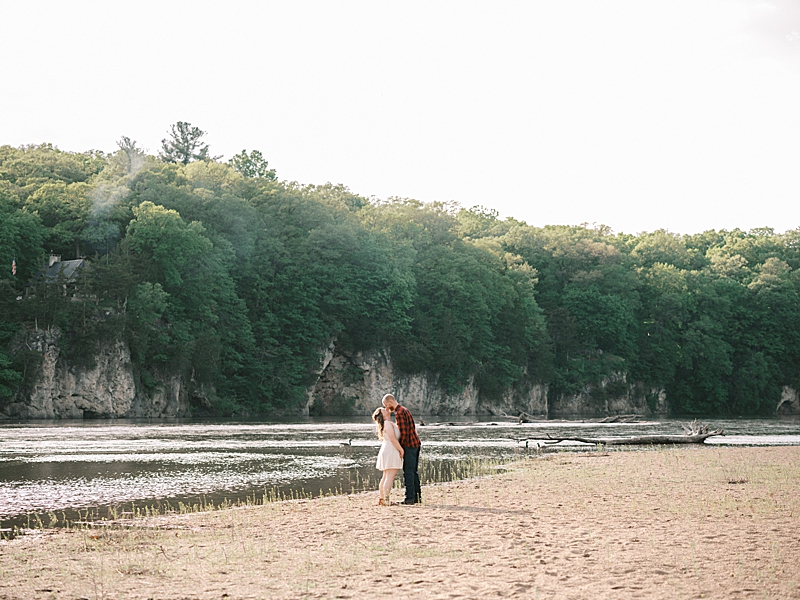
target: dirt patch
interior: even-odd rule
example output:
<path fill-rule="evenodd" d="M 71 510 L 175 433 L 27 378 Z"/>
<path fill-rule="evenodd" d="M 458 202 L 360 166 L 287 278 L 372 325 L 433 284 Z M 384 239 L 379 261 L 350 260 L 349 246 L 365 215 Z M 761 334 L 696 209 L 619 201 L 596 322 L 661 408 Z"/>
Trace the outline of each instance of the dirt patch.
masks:
<path fill-rule="evenodd" d="M 0 598 L 379 598 L 391 593 L 412 598 L 522 597 L 527 598 L 800 598 L 800 447 L 757 448 L 698 448 L 611 452 L 607 454 L 563 454 L 523 461 L 516 470 L 486 478 L 424 488 L 425 505 L 377 507 L 377 493 L 336 497 L 138 521 L 134 527 L 93 529 L 24 537 L 0 544 Z"/>

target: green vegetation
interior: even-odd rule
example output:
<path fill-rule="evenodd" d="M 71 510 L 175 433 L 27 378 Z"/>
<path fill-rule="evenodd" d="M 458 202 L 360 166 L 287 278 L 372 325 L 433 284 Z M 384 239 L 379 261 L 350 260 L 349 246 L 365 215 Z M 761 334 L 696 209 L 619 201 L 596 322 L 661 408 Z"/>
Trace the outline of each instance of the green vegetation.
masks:
<path fill-rule="evenodd" d="M 634 235 L 614 234 L 606 227 L 570 226 L 532 227 L 488 209 L 394 198 L 381 202 L 359 196 L 340 185 L 305 185 L 281 181 L 259 151 L 242 151 L 225 164 L 211 157 L 201 130 L 183 121 L 173 126 L 159 157 L 147 155 L 129 138 L 122 138 L 116 153 L 62 151 L 50 145 L 0 148 L 0 403 L 9 401 L 35 367 L 36 354 L 19 341 L 22 332 L 58 326 L 64 353 L 73 361 L 89 363 L 102 342 L 127 341 L 139 380 L 145 387 L 170 374 L 180 374 L 210 397 L 203 409 L 218 414 L 265 414 L 298 408 L 322 350 L 333 339 L 344 350 L 388 349 L 399 370 L 434 373 L 448 390 L 457 391 L 473 378 L 484 397 L 497 397 L 509 388 L 547 382 L 551 394 L 569 394 L 621 374 L 644 389 L 664 388 L 675 413 L 760 414 L 774 409 L 783 385 L 800 386 L 800 228 L 780 235 L 769 229 L 718 231 L 682 236 L 663 231 Z M 50 252 L 68 260 L 86 256 L 89 266 L 56 286 L 39 274 Z"/>

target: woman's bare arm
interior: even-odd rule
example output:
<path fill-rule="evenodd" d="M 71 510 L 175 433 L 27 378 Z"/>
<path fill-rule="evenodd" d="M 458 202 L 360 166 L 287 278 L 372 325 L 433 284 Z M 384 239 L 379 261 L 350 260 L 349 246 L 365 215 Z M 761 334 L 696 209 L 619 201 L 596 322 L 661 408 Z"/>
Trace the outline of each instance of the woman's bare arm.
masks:
<path fill-rule="evenodd" d="M 390 432 L 385 431 L 384 434 L 386 437 L 388 434 L 389 439 L 392 444 L 400 453 L 401 457 L 404 455 L 404 451 L 397 438 L 393 430 Z M 391 424 L 392 429 L 397 426 L 390 421 L 387 423 Z M 386 425 L 383 426 L 386 427 Z"/>

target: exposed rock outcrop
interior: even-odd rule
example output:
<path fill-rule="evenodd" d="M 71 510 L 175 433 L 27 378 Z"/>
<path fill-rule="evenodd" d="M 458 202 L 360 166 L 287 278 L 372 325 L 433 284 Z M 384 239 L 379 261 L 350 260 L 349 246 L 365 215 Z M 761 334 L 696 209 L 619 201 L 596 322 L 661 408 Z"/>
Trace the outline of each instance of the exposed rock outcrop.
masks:
<path fill-rule="evenodd" d="M 776 413 L 779 415 L 800 415 L 800 396 L 797 390 L 788 386 L 783 386 L 782 393 L 780 401 L 776 409 Z"/>
<path fill-rule="evenodd" d="M 390 392 L 418 415 L 515 415 L 522 412 L 543 418 L 588 418 L 622 414 L 665 415 L 668 410 L 665 390 L 646 388 L 627 381 L 624 374 L 613 376 L 594 386 L 588 386 L 576 394 L 554 396 L 546 385 L 534 383 L 508 390 L 499 398 L 483 398 L 473 380 L 456 393 L 447 393 L 434 373 L 403 374 L 395 368 L 388 349 L 351 354 L 342 351 L 332 342 L 322 353 L 316 380 L 307 390 L 307 401 L 303 409 L 304 414 L 329 415 L 368 414 L 378 406 L 383 395 Z M 41 419 L 66 418 L 152 418 L 188 416 L 191 404 L 201 410 L 210 408 L 214 392 L 178 375 L 162 376 L 154 386 L 144 387 L 136 375 L 127 345 L 120 341 L 101 347 L 92 366 L 77 366 L 62 355 L 59 345 L 60 332 L 56 329 L 28 333 L 23 341 L 28 349 L 41 355 L 41 362 L 35 374 L 12 402 L 0 407 L 0 418 Z M 783 415 L 800 415 L 800 396 L 795 388 L 785 387 L 776 413 Z"/>
<path fill-rule="evenodd" d="M 597 385 L 586 386 L 579 393 L 571 395 L 561 395 L 550 401 L 548 416 L 552 418 L 589 418 L 603 416 L 625 414 L 656 415 L 665 415 L 668 411 L 665 390 L 656 388 L 645 388 L 640 385 L 628 383 L 625 373 L 606 378 Z"/>
<path fill-rule="evenodd" d="M 23 342 L 31 350 L 41 354 L 41 362 L 31 384 L 19 392 L 15 401 L 3 407 L 1 417 L 26 419 L 163 417 L 185 416 L 188 412 L 188 394 L 180 376 L 165 377 L 150 390 L 145 390 L 137 383 L 127 345 L 120 341 L 102 347 L 94 358 L 94 365 L 89 367 L 72 365 L 61 353 L 59 342 L 62 333 L 56 328 L 45 331 L 29 332 Z"/>
<path fill-rule="evenodd" d="M 508 389 L 500 399 L 483 399 L 472 380 L 458 393 L 447 393 L 438 383 L 436 375 L 422 373 L 410 375 L 398 373 L 392 363 L 388 350 L 349 354 L 340 351 L 332 344 L 325 350 L 316 382 L 308 388 L 308 401 L 306 412 L 312 414 L 367 414 L 378 406 L 383 395 L 390 392 L 403 404 L 418 414 L 451 415 L 492 415 L 525 413 L 543 418 L 560 417 L 593 417 L 620 414 L 667 414 L 666 398 L 663 390 L 644 390 L 639 386 L 628 384 L 623 375 L 604 381 L 598 386 L 585 388 L 580 394 L 549 399 L 547 385 L 533 383 L 518 389 Z"/>
<path fill-rule="evenodd" d="M 339 353 L 328 347 L 317 381 L 308 389 L 308 403 L 305 411 L 314 414 L 366 414 L 379 405 L 382 397 L 391 390 L 398 400 L 420 414 L 475 414 L 478 410 L 478 395 L 476 387 L 471 382 L 459 394 L 448 394 L 438 385 L 436 377 L 425 374 L 401 375 L 397 373 L 386 351 L 375 351 L 350 355 Z"/>

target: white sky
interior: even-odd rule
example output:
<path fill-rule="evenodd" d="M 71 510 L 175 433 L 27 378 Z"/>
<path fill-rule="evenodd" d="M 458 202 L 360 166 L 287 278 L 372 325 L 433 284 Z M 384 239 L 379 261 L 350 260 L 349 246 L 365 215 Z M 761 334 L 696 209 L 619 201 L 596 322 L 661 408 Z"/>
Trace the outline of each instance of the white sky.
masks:
<path fill-rule="evenodd" d="M 52 143 L 65 150 L 116 150 L 115 141 L 125 134 L 155 154 L 170 124 L 182 119 L 205 130 L 213 153 L 228 157 L 244 148 L 261 150 L 282 178 L 307 183 L 343 183 L 356 193 L 383 198 L 397 196 L 485 205 L 534 225 L 598 222 L 628 233 L 665 228 L 678 233 L 769 226 L 781 231 L 800 227 L 800 0 L 697 0 L 405 1 L 174 2 L 48 2 L 0 0 L 0 144 Z"/>

